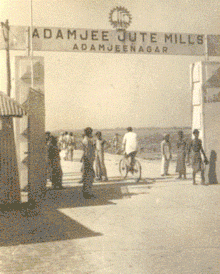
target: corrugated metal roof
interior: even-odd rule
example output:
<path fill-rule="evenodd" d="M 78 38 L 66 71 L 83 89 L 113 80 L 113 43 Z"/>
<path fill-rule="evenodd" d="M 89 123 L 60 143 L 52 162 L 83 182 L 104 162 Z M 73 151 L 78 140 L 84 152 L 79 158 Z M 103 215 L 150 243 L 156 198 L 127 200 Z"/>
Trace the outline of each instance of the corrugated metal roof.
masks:
<path fill-rule="evenodd" d="M 27 113 L 25 111 L 20 104 L 13 99 L 8 96 L 4 93 L 0 91 L 0 116 L 6 116 L 21 117 Z"/>

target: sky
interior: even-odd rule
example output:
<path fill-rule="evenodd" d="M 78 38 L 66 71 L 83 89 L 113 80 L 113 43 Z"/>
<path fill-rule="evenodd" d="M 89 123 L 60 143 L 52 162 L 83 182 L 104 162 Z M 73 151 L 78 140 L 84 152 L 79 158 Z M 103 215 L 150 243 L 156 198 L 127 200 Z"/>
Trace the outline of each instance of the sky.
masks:
<path fill-rule="evenodd" d="M 45 93 L 46 115 L 46 130 L 56 130 L 63 129 L 68 130 L 81 129 L 88 126 L 98 129 L 124 127 L 130 126 L 135 127 L 169 127 L 176 126 L 183 127 L 191 125 L 190 64 L 206 60 L 203 56 L 133 54 L 114 54 L 63 52 L 34 52 L 34 56 L 44 56 L 45 68 Z M 220 34 L 220 0 L 214 0 L 130 0 L 115 1 L 110 0 L 84 0 L 33 0 L 33 22 L 34 26 L 114 30 L 109 21 L 109 12 L 117 6 L 125 7 L 132 16 L 132 21 L 128 31 L 163 32 L 199 34 Z M 0 13 L 1 23 L 8 19 L 11 25 L 30 25 L 30 0 L 0 0 Z M 5 53 L 2 49 L 0 53 L 1 63 L 0 90 L 6 93 L 6 80 Z M 11 51 L 11 59 L 17 55 L 25 55 L 23 51 Z M 220 61 L 219 57 L 210 57 L 209 61 Z"/>

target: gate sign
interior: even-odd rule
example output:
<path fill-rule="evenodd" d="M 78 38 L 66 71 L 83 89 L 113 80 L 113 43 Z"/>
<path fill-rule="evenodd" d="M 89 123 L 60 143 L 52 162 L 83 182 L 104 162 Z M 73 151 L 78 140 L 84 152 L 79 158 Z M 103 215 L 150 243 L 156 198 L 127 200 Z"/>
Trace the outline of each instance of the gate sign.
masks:
<path fill-rule="evenodd" d="M 33 27 L 32 32 L 32 43 L 34 51 L 53 51 L 82 52 L 105 53 L 143 54 L 181 55 L 205 55 L 205 34 L 193 34 L 167 33 L 155 32 L 116 30 L 77 29 L 73 28 L 41 27 Z M 10 26 L 10 49 L 22 50 L 27 49 L 29 43 L 28 34 L 29 27 L 20 27 Z M 210 56 L 220 56 L 220 51 L 219 47 L 220 35 L 208 35 L 208 52 Z M 2 31 L 0 34 L 0 49 L 4 49 L 5 45 Z"/>

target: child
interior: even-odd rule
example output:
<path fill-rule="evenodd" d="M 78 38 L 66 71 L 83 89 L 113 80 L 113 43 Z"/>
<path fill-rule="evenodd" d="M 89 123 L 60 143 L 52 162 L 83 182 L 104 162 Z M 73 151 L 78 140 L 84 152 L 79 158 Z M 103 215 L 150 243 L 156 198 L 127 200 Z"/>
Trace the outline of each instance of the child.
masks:
<path fill-rule="evenodd" d="M 201 151 L 203 155 L 205 160 L 204 159 L 205 164 L 208 164 L 208 161 L 202 146 L 202 141 L 198 138 L 199 136 L 199 130 L 197 129 L 196 128 L 193 132 L 194 138 L 191 142 L 189 148 L 189 153 L 192 152 L 192 160 L 193 178 L 193 184 L 196 185 L 195 179 L 196 177 L 196 173 L 200 171 L 201 171 L 201 174 L 202 184 L 205 184 L 204 167 L 201 156 Z"/>

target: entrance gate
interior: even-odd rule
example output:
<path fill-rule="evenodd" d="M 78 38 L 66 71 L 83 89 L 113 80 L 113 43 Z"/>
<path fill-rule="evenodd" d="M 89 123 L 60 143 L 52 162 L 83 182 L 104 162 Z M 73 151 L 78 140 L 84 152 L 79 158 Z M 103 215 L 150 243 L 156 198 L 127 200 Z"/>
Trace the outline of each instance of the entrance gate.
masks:
<path fill-rule="evenodd" d="M 200 133 L 200 137 L 203 141 L 205 151 L 209 159 L 209 165 L 206 169 L 206 181 L 212 184 L 218 183 L 220 179 L 220 167 L 218 158 L 220 154 L 220 143 L 219 139 L 220 133 L 220 128 L 219 124 L 220 118 L 220 62 L 199 62 L 191 65 L 191 71 L 192 100 L 192 129 L 199 129 Z"/>
<path fill-rule="evenodd" d="M 65 28 L 43 27 L 24 27 L 12 26 L 11 31 L 16 34 L 16 38 L 9 41 L 10 50 L 28 50 L 30 54 L 30 47 L 34 51 L 55 51 L 78 52 L 128 54 L 149 54 L 174 55 L 220 56 L 220 35 L 215 35 L 168 33 L 146 32 L 118 30 L 103 30 L 83 29 Z M 31 111 L 32 122 L 18 123 L 16 127 L 16 132 L 17 148 L 20 170 L 20 181 L 28 181 L 29 189 L 29 198 L 38 201 L 43 188 L 46 184 L 45 155 L 44 137 L 45 127 L 44 117 L 45 113 L 44 106 L 44 84 L 43 61 L 43 57 L 16 57 L 15 61 L 16 65 L 16 85 L 15 96 L 18 101 L 27 105 Z M 203 137 L 204 145 L 208 151 L 212 151 L 211 142 L 207 143 L 205 138 Z M 4 49 L 4 39 L 3 34 L 0 34 L 0 49 Z M 28 157 L 28 168 L 24 166 L 25 152 Z M 32 68 L 33 84 L 34 89 L 30 90 L 31 78 L 31 70 Z M 202 136 L 206 135 L 206 128 L 200 128 L 202 131 Z M 40 146 L 38 150 L 35 142 L 39 142 Z M 27 136 L 30 137 L 27 143 Z M 28 169 L 28 176 L 25 175 Z M 39 105 L 35 104 L 39 101 Z"/>

